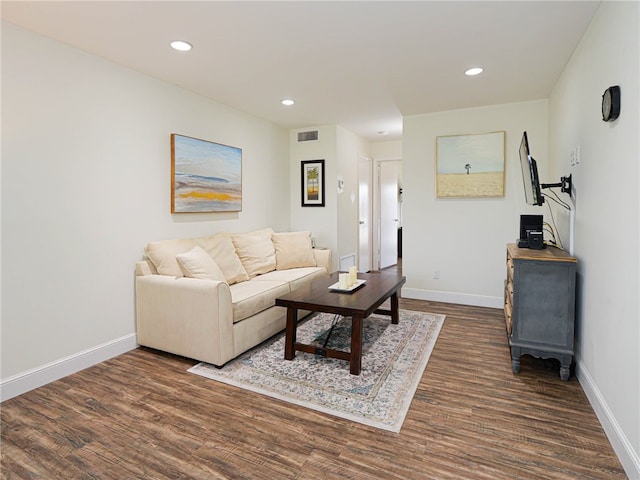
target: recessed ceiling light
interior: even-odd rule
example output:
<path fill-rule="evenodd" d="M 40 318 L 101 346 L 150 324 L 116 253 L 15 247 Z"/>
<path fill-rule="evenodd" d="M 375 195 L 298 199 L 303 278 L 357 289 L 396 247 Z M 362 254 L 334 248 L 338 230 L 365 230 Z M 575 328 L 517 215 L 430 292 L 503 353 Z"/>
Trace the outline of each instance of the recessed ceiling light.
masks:
<path fill-rule="evenodd" d="M 483 72 L 483 68 L 479 67 L 473 67 L 475 68 L 471 68 L 465 71 L 465 75 L 470 76 L 478 75 L 479 74 Z"/>
<path fill-rule="evenodd" d="M 192 45 L 189 43 L 185 41 L 177 40 L 178 41 L 174 41 L 170 44 L 173 49 L 180 51 L 188 51 L 192 49 Z"/>
<path fill-rule="evenodd" d="M 295 104 L 295 101 L 292 99 L 287 98 L 282 100 L 281 103 L 286 106 L 291 106 Z"/>

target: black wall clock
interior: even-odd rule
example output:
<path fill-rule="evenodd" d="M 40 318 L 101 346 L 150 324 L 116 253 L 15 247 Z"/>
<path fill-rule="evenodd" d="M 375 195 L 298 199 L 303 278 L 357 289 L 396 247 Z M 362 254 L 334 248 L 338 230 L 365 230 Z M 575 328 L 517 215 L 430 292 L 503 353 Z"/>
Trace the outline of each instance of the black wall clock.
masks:
<path fill-rule="evenodd" d="M 602 117 L 603 121 L 612 121 L 619 117 L 620 111 L 620 101 L 621 97 L 620 92 L 620 86 L 612 86 L 606 89 L 602 97 Z"/>

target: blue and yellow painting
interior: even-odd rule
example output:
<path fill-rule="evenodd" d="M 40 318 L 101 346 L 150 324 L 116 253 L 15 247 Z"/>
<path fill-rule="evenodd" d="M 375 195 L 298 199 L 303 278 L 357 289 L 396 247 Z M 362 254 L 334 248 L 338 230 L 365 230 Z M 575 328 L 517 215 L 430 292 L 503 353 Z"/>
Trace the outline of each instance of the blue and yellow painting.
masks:
<path fill-rule="evenodd" d="M 203 212 L 234 212 L 241 211 L 242 203 L 242 149 L 176 134 L 172 134 L 172 167 L 173 173 L 172 196 L 172 213 Z"/>

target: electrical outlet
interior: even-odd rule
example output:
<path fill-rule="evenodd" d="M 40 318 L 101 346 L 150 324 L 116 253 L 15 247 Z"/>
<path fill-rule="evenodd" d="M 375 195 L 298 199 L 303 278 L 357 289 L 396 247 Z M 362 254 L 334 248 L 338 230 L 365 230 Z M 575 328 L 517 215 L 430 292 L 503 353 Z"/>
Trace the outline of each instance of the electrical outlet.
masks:
<path fill-rule="evenodd" d="M 439 270 L 435 270 L 433 273 L 433 279 L 440 279 L 440 272 Z"/>

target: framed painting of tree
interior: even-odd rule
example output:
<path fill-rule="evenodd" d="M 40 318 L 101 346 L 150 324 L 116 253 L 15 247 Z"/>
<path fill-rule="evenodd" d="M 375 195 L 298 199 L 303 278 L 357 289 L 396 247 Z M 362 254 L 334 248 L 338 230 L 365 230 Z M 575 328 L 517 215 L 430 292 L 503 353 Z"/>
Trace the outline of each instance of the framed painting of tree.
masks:
<path fill-rule="evenodd" d="M 437 198 L 450 197 L 503 197 L 505 190 L 505 131 L 499 131 L 476 134 L 440 136 L 436 138 L 436 194 Z"/>
<path fill-rule="evenodd" d="M 308 160 L 301 162 L 301 189 L 302 207 L 308 207 L 312 206 L 321 207 L 325 207 L 325 187 L 324 160 Z"/>

